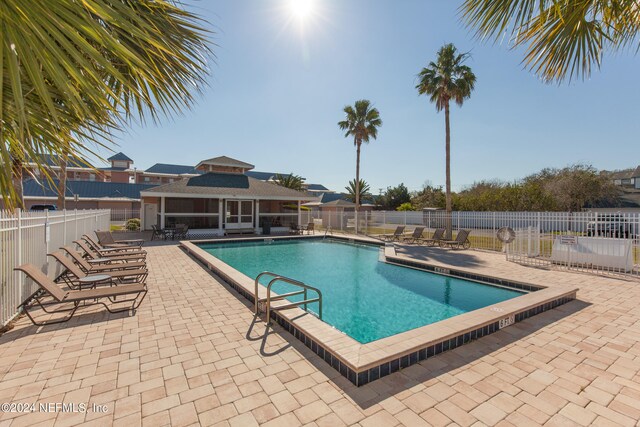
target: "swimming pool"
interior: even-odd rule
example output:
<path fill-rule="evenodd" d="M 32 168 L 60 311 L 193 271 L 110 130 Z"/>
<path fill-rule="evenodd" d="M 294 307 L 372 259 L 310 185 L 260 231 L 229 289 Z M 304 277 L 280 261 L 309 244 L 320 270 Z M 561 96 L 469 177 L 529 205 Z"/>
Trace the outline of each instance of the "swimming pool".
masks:
<path fill-rule="evenodd" d="M 205 244 L 199 245 L 202 249 L 244 274 L 252 278 L 266 270 L 302 281 L 321 290 L 323 294 L 323 320 L 363 344 L 427 325 L 500 302 L 521 296 L 523 292 L 399 266 L 380 261 L 380 246 L 352 243 L 331 239 L 298 239 Z M 278 293 L 291 292 L 293 288 L 283 283 L 276 283 L 272 289 Z M 317 304 L 310 304 L 310 311 L 317 311 Z M 270 278 L 264 278 L 261 282 L 266 286 Z M 298 301 L 301 297 L 291 297 L 291 301 Z"/>

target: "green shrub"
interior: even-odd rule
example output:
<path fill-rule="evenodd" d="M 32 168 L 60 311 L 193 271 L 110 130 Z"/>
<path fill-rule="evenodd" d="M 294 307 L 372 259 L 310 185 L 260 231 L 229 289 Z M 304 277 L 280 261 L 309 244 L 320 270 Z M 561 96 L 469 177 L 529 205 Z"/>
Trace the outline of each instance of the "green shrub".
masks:
<path fill-rule="evenodd" d="M 126 229 L 129 231 L 138 231 L 140 230 L 141 222 L 139 218 L 133 218 L 126 221 Z"/>

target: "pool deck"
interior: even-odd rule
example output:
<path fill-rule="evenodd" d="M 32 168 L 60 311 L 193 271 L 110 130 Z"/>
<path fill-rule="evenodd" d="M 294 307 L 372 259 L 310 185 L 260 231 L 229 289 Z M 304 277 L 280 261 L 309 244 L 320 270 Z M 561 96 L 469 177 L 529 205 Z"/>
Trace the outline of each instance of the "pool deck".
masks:
<path fill-rule="evenodd" d="M 423 425 L 577 425 L 638 425 L 640 409 L 640 283 L 568 272 L 541 270 L 506 262 L 503 255 L 473 251 L 458 252 L 428 248 L 400 247 L 398 253 L 451 268 L 468 268 L 525 282 L 558 283 L 579 288 L 576 300 L 535 316 L 483 338 L 424 361 L 361 387 L 354 386 L 295 338 L 276 325 L 265 339 L 263 322 L 255 321 L 250 304 L 179 248 L 175 241 L 148 246 L 149 296 L 135 315 L 110 315 L 99 309 L 86 309 L 68 324 L 37 328 L 22 317 L 14 328 L 0 337 L 0 402 L 28 403 L 57 402 L 107 405 L 107 413 L 71 413 L 38 411 L 28 414 L 0 413 L 0 426 L 69 425 L 216 425 L 360 425 L 364 426 Z"/>

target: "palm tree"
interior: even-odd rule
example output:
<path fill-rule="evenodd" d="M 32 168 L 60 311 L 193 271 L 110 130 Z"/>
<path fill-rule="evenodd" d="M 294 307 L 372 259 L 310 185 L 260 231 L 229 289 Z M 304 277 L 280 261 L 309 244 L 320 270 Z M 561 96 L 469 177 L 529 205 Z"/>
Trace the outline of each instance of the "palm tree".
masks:
<path fill-rule="evenodd" d="M 377 139 L 378 128 L 383 124 L 378 110 L 372 107 L 369 100 L 357 100 L 354 106 L 345 106 L 343 110 L 346 116 L 344 120 L 337 123 L 341 130 L 345 131 L 345 137 L 352 136 L 357 153 L 356 160 L 356 174 L 355 181 L 356 185 L 355 192 L 355 214 L 356 218 L 355 232 L 358 233 L 358 213 L 360 205 L 360 158 L 361 146 L 363 142 L 368 143 L 371 138 Z"/>
<path fill-rule="evenodd" d="M 430 62 L 428 66 L 422 69 L 418 76 L 420 81 L 416 87 L 420 95 L 430 95 L 430 101 L 434 103 L 437 111 L 445 110 L 446 156 L 446 189 L 447 237 L 451 239 L 451 213 L 452 209 L 451 196 L 450 155 L 450 100 L 455 101 L 459 106 L 463 105 L 464 100 L 469 98 L 475 86 L 476 77 L 468 66 L 462 64 L 469 57 L 469 53 L 459 53 L 453 44 L 445 44 L 438 52 L 436 62 Z"/>
<path fill-rule="evenodd" d="M 349 181 L 349 185 L 344 189 L 347 190 L 347 194 L 346 198 L 351 201 L 355 203 L 356 197 L 356 193 L 359 193 L 359 201 L 364 199 L 372 196 L 370 192 L 370 187 L 368 183 L 364 180 L 360 178 L 359 185 L 356 185 L 355 179 Z"/>
<path fill-rule="evenodd" d="M 208 48 L 207 32 L 201 26 L 202 21 L 195 15 L 180 8 L 177 1 L 129 0 L 94 0 L 90 3 L 71 0 L 59 0 L 52 2 L 34 1 L 25 9 L 23 0 L 5 0 L 0 3 L 0 60 L 2 68 L 0 82 L 0 189 L 6 208 L 23 207 L 21 191 L 25 160 L 37 163 L 48 177 L 43 161 L 46 155 L 62 155 L 67 151 L 70 158 L 79 158 L 83 154 L 96 154 L 88 147 L 108 144 L 113 133 L 135 118 L 143 122 L 149 117 L 156 121 L 160 116 L 179 112 L 193 105 L 194 96 L 206 84 Z"/>
<path fill-rule="evenodd" d="M 284 175 L 276 174 L 274 180 L 276 184 L 284 187 L 300 191 L 304 190 L 304 179 L 300 176 L 291 173 L 288 175 Z"/>
<path fill-rule="evenodd" d="M 640 48 L 638 36 L 640 32 L 640 9 L 637 1 L 581 0 L 563 1 L 541 1 L 519 0 L 509 1 L 465 0 L 461 8 L 463 18 L 469 26 L 476 29 L 476 34 L 479 38 L 501 40 L 507 32 L 514 47 L 526 45 L 526 54 L 523 62 L 545 81 L 561 81 L 568 77 L 589 77 L 593 66 L 600 67 L 603 54 L 629 47 L 636 51 Z"/>

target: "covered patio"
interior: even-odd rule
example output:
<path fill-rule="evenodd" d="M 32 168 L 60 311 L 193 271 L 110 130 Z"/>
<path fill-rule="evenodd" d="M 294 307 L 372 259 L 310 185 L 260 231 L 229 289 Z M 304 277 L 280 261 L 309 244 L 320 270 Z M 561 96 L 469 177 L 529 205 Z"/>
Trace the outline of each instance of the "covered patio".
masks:
<path fill-rule="evenodd" d="M 302 223 L 302 204 L 310 198 L 307 194 L 268 182 L 260 181 L 242 174 L 222 173 L 209 172 L 205 174 L 150 189 L 141 193 L 143 208 L 142 229 L 151 229 L 154 224 L 162 229 L 184 223 L 193 234 L 206 234 L 214 236 L 236 233 L 253 233 L 258 234 L 285 233 Z"/>

